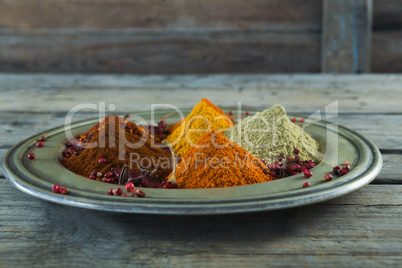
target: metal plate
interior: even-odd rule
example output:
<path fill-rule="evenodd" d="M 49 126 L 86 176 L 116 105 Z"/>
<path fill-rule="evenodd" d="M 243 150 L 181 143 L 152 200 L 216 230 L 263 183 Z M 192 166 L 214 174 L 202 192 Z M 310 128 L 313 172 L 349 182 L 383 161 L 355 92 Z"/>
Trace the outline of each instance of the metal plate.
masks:
<path fill-rule="evenodd" d="M 17 144 L 7 152 L 2 160 L 1 170 L 11 183 L 23 192 L 41 199 L 61 204 L 91 209 L 116 212 L 158 214 L 183 214 L 188 215 L 236 213 L 272 210 L 301 206 L 315 203 L 341 196 L 356 190 L 370 183 L 380 171 L 382 166 L 382 156 L 374 144 L 361 135 L 350 129 L 324 121 L 320 121 L 306 127 L 305 131 L 318 141 L 326 149 L 325 160 L 312 170 L 313 176 L 307 179 L 301 174 L 275 181 L 245 186 L 223 188 L 186 190 L 182 189 L 144 189 L 148 197 L 143 198 L 129 198 L 108 196 L 107 191 L 112 185 L 105 183 L 91 180 L 75 174 L 63 167 L 59 161 L 60 156 L 66 136 L 63 126 L 40 133 Z M 338 164 L 342 164 L 346 160 L 351 161 L 349 174 L 339 177 L 335 176 L 331 182 L 324 182 L 324 175 L 332 172 L 332 167 Z M 86 131 L 96 123 L 99 119 L 91 119 L 72 124 L 72 131 L 76 134 Z M 67 195 L 54 194 L 51 189 L 54 184 L 59 184 L 70 189 Z M 35 148 L 36 141 L 43 135 L 50 137 L 43 148 Z M 151 121 L 150 112 L 133 112 L 146 120 Z M 35 153 L 36 158 L 33 162 L 26 157 L 30 153 Z M 160 118 L 167 112 L 162 111 L 155 113 L 155 118 Z M 311 188 L 302 188 L 303 183 L 307 181 L 311 182 Z M 177 122 L 178 118 L 171 117 L 167 119 L 172 123 Z M 183 110 L 183 114 L 188 114 L 191 110 Z"/>

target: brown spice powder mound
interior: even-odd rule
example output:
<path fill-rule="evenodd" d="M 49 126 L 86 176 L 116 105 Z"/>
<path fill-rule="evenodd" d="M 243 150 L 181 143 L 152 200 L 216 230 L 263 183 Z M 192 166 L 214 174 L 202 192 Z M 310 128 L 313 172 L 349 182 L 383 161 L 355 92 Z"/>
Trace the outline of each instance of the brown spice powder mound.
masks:
<path fill-rule="evenodd" d="M 125 164 L 134 171 L 139 173 L 141 165 L 149 170 L 156 170 L 156 175 L 160 181 L 166 178 L 172 170 L 172 166 L 170 153 L 154 144 L 152 136 L 134 123 L 130 121 L 125 120 L 121 117 L 113 116 L 107 116 L 105 119 L 98 123 L 87 132 L 80 136 L 81 139 L 84 143 L 84 150 L 77 154 L 70 157 L 67 161 L 63 162 L 64 167 L 77 174 L 87 177 L 95 170 L 104 174 L 114 168 L 122 168 Z M 98 163 L 99 158 L 105 158 L 105 163 Z M 96 147 L 90 148 L 89 144 L 96 143 Z M 137 148 L 132 146 L 143 144 Z"/>

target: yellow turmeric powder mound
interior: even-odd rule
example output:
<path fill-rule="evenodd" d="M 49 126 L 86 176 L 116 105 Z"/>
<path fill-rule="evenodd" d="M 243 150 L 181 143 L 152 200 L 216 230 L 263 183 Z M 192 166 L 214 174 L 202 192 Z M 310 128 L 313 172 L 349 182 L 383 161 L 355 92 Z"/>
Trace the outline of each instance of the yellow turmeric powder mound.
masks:
<path fill-rule="evenodd" d="M 193 109 L 189 115 L 184 120 L 166 139 L 173 146 L 175 154 L 183 156 L 191 146 L 195 144 L 205 133 L 211 130 L 220 130 L 224 132 L 233 126 L 232 120 L 219 108 L 206 99 L 202 99 Z"/>
<path fill-rule="evenodd" d="M 264 165 L 260 159 L 256 158 L 250 154 L 244 149 L 232 142 L 220 132 L 215 130 L 212 130 L 202 136 L 195 145 L 188 150 L 186 154 L 182 157 L 182 161 L 177 165 L 176 172 L 176 180 L 179 188 L 186 189 L 212 188 L 238 186 L 265 182 L 272 180 L 272 176 L 270 170 Z"/>
<path fill-rule="evenodd" d="M 203 98 L 202 97 L 201 102 L 205 102 L 207 105 L 208 106 L 213 109 L 217 112 L 217 113 L 228 116 L 222 110 L 211 102 L 207 98 Z M 174 125 L 169 129 L 171 133 L 179 127 L 185 120 L 183 119 Z M 229 119 L 230 117 L 233 122 L 233 117 L 232 119 L 229 115 Z"/>
<path fill-rule="evenodd" d="M 207 105 L 213 109 L 218 113 L 220 114 L 227 115 L 223 112 L 224 111 L 212 103 L 209 99 L 205 98 L 202 98 L 201 101 L 206 103 Z"/>

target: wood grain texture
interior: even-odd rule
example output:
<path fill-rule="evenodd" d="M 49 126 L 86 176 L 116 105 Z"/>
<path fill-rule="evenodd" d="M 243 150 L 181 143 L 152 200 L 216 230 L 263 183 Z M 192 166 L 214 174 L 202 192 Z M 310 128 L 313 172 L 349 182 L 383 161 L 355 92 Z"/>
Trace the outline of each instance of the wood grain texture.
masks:
<path fill-rule="evenodd" d="M 274 29 L 298 29 L 315 30 L 320 29 L 321 17 L 321 0 L 268 0 L 264 1 L 254 0 L 247 1 L 235 0 L 227 0 L 215 1 L 211 0 L 199 1 L 171 0 L 167 1 L 157 0 L 86 0 L 82 1 L 72 0 L 20 0 L 16 1 L 2 0 L 0 4 L 0 28 L 18 30 L 57 29 L 93 30 L 122 29 L 188 29 L 192 30 L 203 29 L 241 29 L 266 30 L 267 28 Z"/>
<path fill-rule="evenodd" d="M 372 0 L 341 0 L 343 1 L 323 0 L 323 16 L 322 57 L 322 64 L 321 68 L 323 72 L 336 73 L 353 73 L 370 72 L 371 39 L 372 17 Z"/>
<path fill-rule="evenodd" d="M 187 76 L 77 75 L 20 75 L 0 74 L 0 158 L 11 145 L 31 135 L 63 123 L 66 112 L 75 104 L 113 99 L 119 112 L 146 109 L 151 103 L 165 101 L 184 107 L 192 107 L 202 97 L 209 97 L 220 106 L 239 100 L 250 106 L 262 108 L 283 101 L 288 111 L 308 114 L 323 107 L 334 99 L 339 99 L 340 113 L 337 119 L 340 123 L 357 130 L 372 139 L 384 152 L 384 168 L 373 183 L 355 192 L 333 200 L 309 206 L 279 211 L 233 215 L 203 216 L 167 216 L 131 215 L 93 211 L 58 205 L 39 200 L 17 190 L 0 173 L 0 267 L 86 267 L 90 266 L 111 267 L 153 266 L 158 267 L 268 267 L 320 267 L 324 266 L 339 267 L 357 266 L 372 267 L 398 267 L 402 260 L 402 227 L 399 220 L 402 210 L 402 172 L 401 168 L 402 154 L 398 153 L 402 125 L 401 94 L 402 76 L 396 75 L 316 75 L 249 75 Z M 95 111 L 82 111 L 76 118 L 81 119 L 95 116 Z"/>
<path fill-rule="evenodd" d="M 159 31 L 127 30 L 77 31 L 73 30 L 39 31 L 28 32 L 0 31 L 0 71 L 55 72 L 99 72 L 148 74 L 149 73 L 221 73 L 296 72 L 318 72 L 320 68 L 319 62 L 320 38 L 318 33 L 266 31 L 265 30 L 223 31 L 198 30 L 192 31 Z"/>
<path fill-rule="evenodd" d="M 400 0 L 374 0 L 373 29 L 372 58 L 372 71 L 378 73 L 398 73 L 402 72 L 402 53 L 401 49 L 402 45 L 402 18 L 401 14 L 402 6 Z"/>
<path fill-rule="evenodd" d="M 0 0 L 0 71 L 15 72 L 78 72 L 91 73 L 95 72 L 130 73 L 204 73 L 319 72 L 321 68 L 321 55 L 327 50 L 321 49 L 321 40 L 322 0 L 281 0 L 253 1 L 227 0 L 220 1 L 148 0 L 86 0 L 82 1 L 50 0 Z M 399 0 L 374 0 L 372 53 L 358 59 L 373 59 L 368 64 L 373 72 L 386 73 L 395 73 L 402 72 L 402 57 L 400 49 L 402 41 L 402 20 L 400 14 L 402 7 Z M 340 55 L 348 51 L 344 56 L 350 62 L 350 48 L 338 49 Z M 341 57 L 338 62 L 345 63 L 345 59 Z M 344 68 L 354 68 L 350 63 Z M 360 69 L 355 65 L 355 71 L 365 71 Z"/>
<path fill-rule="evenodd" d="M 237 215 L 194 217 L 178 217 L 116 214 L 92 211 L 57 205 L 41 201 L 21 193 L 4 180 L 0 180 L 0 194 L 8 197 L 0 199 L 0 215 L 2 215 L 0 251 L 2 255 L 0 266 L 14 265 L 21 266 L 28 263 L 35 265 L 85 266 L 99 264 L 103 267 L 118 266 L 202 266 L 206 264 L 213 267 L 230 266 L 264 266 L 268 263 L 274 266 L 290 266 L 301 267 L 315 265 L 343 266 L 353 264 L 368 266 L 386 265 L 391 266 L 400 263 L 401 237 L 400 213 L 402 213 L 402 186 L 368 186 L 352 194 L 327 202 L 311 206 L 280 211 Z"/>
<path fill-rule="evenodd" d="M 53 0 L 21 0 L 17 1 L 4 0 L 0 2 L 0 29 L 24 30 L 47 29 L 96 29 L 100 30 L 111 29 L 131 29 L 135 28 L 158 29 L 186 28 L 190 29 L 201 28 L 226 29 L 264 29 L 268 28 L 287 29 L 304 29 L 317 30 L 321 29 L 322 7 L 322 1 L 316 0 L 282 0 L 250 1 L 230 0 L 214 1 L 210 0 L 202 1 L 194 1 L 172 0 L 167 1 L 155 0 L 112 0 L 104 1 L 90 0 L 79 1 Z M 373 31 L 398 28 L 402 27 L 401 7 L 400 0 L 373 0 Z"/>
<path fill-rule="evenodd" d="M 401 51 L 402 43 L 402 26 L 399 30 L 385 31 L 379 31 L 373 33 L 373 39 L 372 62 L 373 60 L 372 69 L 373 72 L 382 73 L 398 73 L 402 72 L 402 49 Z"/>
<path fill-rule="evenodd" d="M 215 1 L 152 0 L 76 1 L 54 0 L 26 0 L 14 1 L 2 0 L 0 6 L 0 71 L 17 72 L 32 72 L 137 73 L 141 74 L 156 73 L 242 73 L 275 72 L 320 72 L 319 56 L 320 46 L 319 37 L 321 13 L 321 5 L 319 0 L 289 0 Z"/>
<path fill-rule="evenodd" d="M 400 164 L 401 162 L 402 164 L 402 154 L 386 154 L 382 153 L 383 159 L 383 167 L 381 172 L 372 183 L 373 184 L 402 184 L 402 168 Z"/>
<path fill-rule="evenodd" d="M 308 72 L 312 73 L 321 71 L 320 53 L 321 49 L 321 33 L 315 32 L 250 31 L 200 31 L 196 33 L 184 31 L 152 31 L 130 30 L 108 31 L 76 31 L 62 30 L 58 31 L 44 30 L 25 32 L 18 31 L 0 30 L 0 71 L 17 72 L 70 72 L 150 73 L 208 73 L 219 72 L 223 73 L 234 72 L 238 73 L 285 72 Z M 377 73 L 402 73 L 402 54 L 400 49 L 402 42 L 402 29 L 390 31 L 376 31 L 372 33 L 371 71 Z"/>
<path fill-rule="evenodd" d="M 289 112 L 299 112 L 312 113 L 335 101 L 339 101 L 339 113 L 402 113 L 401 101 L 402 97 L 402 75 L 362 75 L 357 77 L 352 75 L 204 75 L 149 76 L 121 75 L 26 75 L 0 74 L 0 111 L 25 111 L 34 112 L 49 111 L 65 113 L 75 105 L 86 102 L 97 103 L 101 101 L 112 102 L 117 106 L 116 111 L 126 112 L 141 109 L 149 109 L 152 103 L 167 103 L 183 107 L 192 107 L 206 96 L 221 107 L 236 106 L 238 101 L 242 101 L 243 107 L 260 108 L 268 108 L 277 103 L 283 104 Z M 42 105 L 41 101 L 46 101 L 46 106 Z"/>
<path fill-rule="evenodd" d="M 401 12 L 402 8 L 400 0 L 373 0 L 373 31 L 384 31 L 396 29 L 402 29 L 402 19 Z"/>

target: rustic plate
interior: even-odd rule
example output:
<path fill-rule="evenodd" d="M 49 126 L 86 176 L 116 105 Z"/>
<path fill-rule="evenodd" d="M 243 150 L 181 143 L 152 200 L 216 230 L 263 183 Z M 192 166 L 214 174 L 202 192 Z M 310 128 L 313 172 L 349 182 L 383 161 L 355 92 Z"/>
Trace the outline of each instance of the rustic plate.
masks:
<path fill-rule="evenodd" d="M 275 181 L 245 186 L 224 188 L 187 190 L 179 189 L 144 189 L 148 197 L 142 198 L 130 198 L 107 196 L 107 190 L 112 186 L 106 183 L 90 180 L 75 174 L 64 168 L 59 161 L 60 156 L 66 136 L 63 126 L 40 133 L 17 144 L 7 152 L 2 160 L 1 170 L 11 183 L 24 192 L 38 198 L 56 203 L 84 208 L 106 211 L 132 213 L 163 214 L 183 214 L 187 215 L 236 213 L 273 210 L 301 206 L 315 203 L 341 196 L 356 190 L 370 183 L 380 171 L 382 166 L 382 156 L 374 144 L 361 135 L 350 129 L 323 121 L 319 121 L 306 127 L 305 131 L 317 140 L 326 150 L 324 161 L 312 170 L 313 176 L 308 180 L 301 174 Z M 333 166 L 344 163 L 345 159 L 351 161 L 351 170 L 347 175 L 340 177 L 335 176 L 331 182 L 324 182 L 324 175 L 331 172 Z M 91 119 L 72 124 L 71 130 L 76 134 L 86 131 L 96 123 L 99 119 Z M 59 184 L 70 189 L 67 195 L 54 194 L 51 189 L 54 184 Z M 50 137 L 43 148 L 35 148 L 36 141 L 43 135 Z M 149 112 L 134 112 L 140 116 L 150 123 L 151 117 Z M 26 156 L 30 153 L 35 153 L 36 159 L 31 162 Z M 155 114 L 155 118 L 160 119 L 167 111 L 161 111 Z M 307 181 L 311 182 L 311 188 L 302 188 L 303 183 Z M 169 117 L 168 122 L 173 123 L 178 121 L 178 117 Z M 183 110 L 184 114 L 188 114 L 191 110 Z"/>

